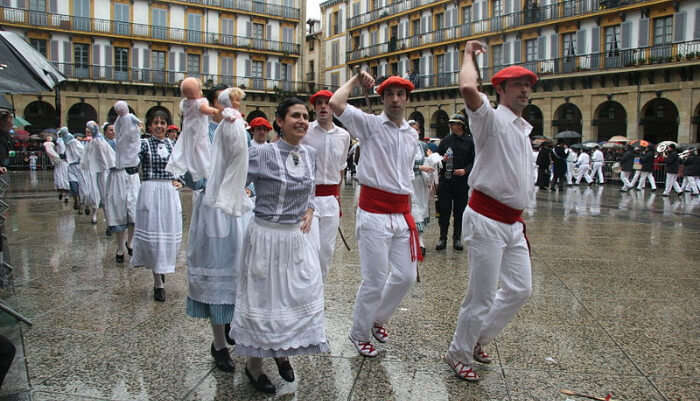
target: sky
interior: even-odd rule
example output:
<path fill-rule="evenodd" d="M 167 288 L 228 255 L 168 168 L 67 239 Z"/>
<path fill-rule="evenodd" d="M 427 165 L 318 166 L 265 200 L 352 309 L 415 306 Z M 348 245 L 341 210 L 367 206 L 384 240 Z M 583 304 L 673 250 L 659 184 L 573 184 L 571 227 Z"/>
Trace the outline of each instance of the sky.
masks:
<path fill-rule="evenodd" d="M 319 5 L 321 0 L 307 0 L 307 20 L 310 18 L 320 19 L 320 9 Z"/>

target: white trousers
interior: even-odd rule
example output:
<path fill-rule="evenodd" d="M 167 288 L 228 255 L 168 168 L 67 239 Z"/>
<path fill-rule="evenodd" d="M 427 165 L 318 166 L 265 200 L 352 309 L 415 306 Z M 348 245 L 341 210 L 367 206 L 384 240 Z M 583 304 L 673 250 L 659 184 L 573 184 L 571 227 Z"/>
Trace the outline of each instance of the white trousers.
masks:
<path fill-rule="evenodd" d="M 576 184 L 580 184 L 582 178 L 586 178 L 585 179 L 587 183 L 591 183 L 593 181 L 592 180 L 589 174 L 589 165 L 579 167 L 578 173 L 576 177 Z"/>
<path fill-rule="evenodd" d="M 356 236 L 359 248 L 362 281 L 357 292 L 353 315 L 353 325 L 350 334 L 355 341 L 369 341 L 371 328 L 374 323 L 381 325 L 387 323 L 393 313 L 416 280 L 416 261 L 411 261 L 408 227 L 403 214 L 377 214 L 368 212 L 358 208 L 356 220 Z"/>
<path fill-rule="evenodd" d="M 325 283 L 332 261 L 336 245 L 336 240 L 338 229 L 340 223 L 339 210 L 339 204 L 337 200 L 334 196 L 315 197 L 315 204 L 317 208 L 314 214 L 313 224 L 319 227 L 312 227 L 313 230 L 318 232 L 319 242 L 319 259 L 324 284 Z"/>
<path fill-rule="evenodd" d="M 575 167 L 575 163 L 571 162 L 567 162 L 567 171 L 566 176 L 567 184 L 572 185 L 574 177 Z"/>
<path fill-rule="evenodd" d="M 684 179 L 684 184 L 682 190 L 684 191 L 688 190 L 692 191 L 692 193 L 696 195 L 699 193 L 700 189 L 698 179 L 698 177 L 692 176 L 685 176 Z"/>
<path fill-rule="evenodd" d="M 649 172 L 641 171 L 640 175 L 640 179 L 637 188 L 641 190 L 642 189 L 644 189 L 647 180 L 648 180 L 652 189 L 652 190 L 656 190 L 656 183 L 652 172 Z"/>
<path fill-rule="evenodd" d="M 632 176 L 632 172 L 623 171 L 620 173 L 620 177 L 623 183 L 623 190 L 628 190 L 634 187 L 638 180 L 640 176 L 640 171 L 636 170 L 633 175 L 631 181 L 630 178 L 631 174 Z"/>
<path fill-rule="evenodd" d="M 601 162 L 593 162 L 592 165 L 592 169 L 590 175 L 592 181 L 595 181 L 596 175 L 599 183 L 602 184 L 604 183 L 603 168 L 603 163 Z"/>
<path fill-rule="evenodd" d="M 670 173 L 666 173 L 665 188 L 664 192 L 662 193 L 667 195 L 670 194 L 671 190 L 672 189 L 676 191 L 677 193 L 681 193 L 681 189 L 678 183 L 677 182 L 677 174 Z"/>
<path fill-rule="evenodd" d="M 493 220 L 478 213 L 467 207 L 463 219 L 463 238 L 466 242 L 468 251 L 469 285 L 460 310 L 456 329 L 448 351 L 450 358 L 469 364 L 473 362 L 473 350 L 477 342 L 484 345 L 493 340 L 512 319 L 520 308 L 527 300 L 532 293 L 531 264 L 527 243 L 524 236 L 522 224 L 517 223 L 510 225 Z"/>

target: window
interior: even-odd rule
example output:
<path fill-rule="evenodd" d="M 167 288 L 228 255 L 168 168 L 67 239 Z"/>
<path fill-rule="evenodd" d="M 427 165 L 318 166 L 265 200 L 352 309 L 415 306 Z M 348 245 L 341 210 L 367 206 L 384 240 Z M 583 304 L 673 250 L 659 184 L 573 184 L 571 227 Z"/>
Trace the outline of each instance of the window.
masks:
<path fill-rule="evenodd" d="M 462 22 L 463 24 L 467 24 L 471 22 L 472 18 L 472 6 L 462 7 Z"/>
<path fill-rule="evenodd" d="M 340 26 L 339 28 L 340 22 L 340 18 L 339 20 L 340 14 L 339 16 L 340 12 L 339 11 L 335 11 L 332 16 L 333 22 L 333 27 L 332 32 L 334 35 L 339 33 L 340 31 Z"/>
<path fill-rule="evenodd" d="M 292 65 L 283 63 L 281 64 L 280 75 L 281 85 L 283 89 L 288 91 L 291 90 L 293 78 L 292 73 Z"/>
<path fill-rule="evenodd" d="M 196 54 L 187 54 L 187 71 L 189 75 L 194 76 L 198 76 L 200 72 L 200 55 Z"/>
<path fill-rule="evenodd" d="M 114 3 L 114 10 L 115 14 L 114 18 L 115 22 L 114 29 L 116 34 L 125 35 L 130 35 L 130 23 L 129 25 L 130 17 L 129 4 L 121 3 Z"/>
<path fill-rule="evenodd" d="M 128 80 L 128 59 L 129 49 L 125 48 L 115 47 L 114 50 L 115 51 L 114 64 L 115 79 L 122 81 Z"/>
<path fill-rule="evenodd" d="M 360 13 L 360 3 L 358 2 L 354 3 L 353 4 L 353 16 L 358 16 Z"/>
<path fill-rule="evenodd" d="M 31 38 L 30 41 L 31 46 L 39 52 L 45 57 L 47 57 L 47 41 L 43 39 L 35 39 Z"/>
<path fill-rule="evenodd" d="M 29 10 L 37 12 L 30 12 L 30 25 L 47 25 L 46 4 L 46 0 L 29 0 Z M 9 6 L 9 4 L 6 5 Z"/>
<path fill-rule="evenodd" d="M 415 37 L 421 33 L 420 30 L 420 20 L 418 19 L 412 21 L 412 35 Z"/>
<path fill-rule="evenodd" d="M 263 61 L 253 61 L 251 65 L 251 77 L 256 78 L 253 81 L 253 88 L 258 89 L 263 89 Z"/>
<path fill-rule="evenodd" d="M 617 55 L 620 43 L 621 37 L 620 39 L 621 32 L 620 25 L 613 26 L 605 27 L 605 49 L 608 56 L 612 56 Z"/>
<path fill-rule="evenodd" d="M 224 84 L 233 85 L 233 78 L 232 80 L 233 73 L 233 57 L 228 57 L 224 56 L 221 61 L 222 71 L 222 75 L 223 75 L 222 79 Z"/>
<path fill-rule="evenodd" d="M 668 16 L 666 17 L 658 18 L 654 19 L 654 45 L 668 44 L 672 43 L 672 32 L 673 16 Z"/>
<path fill-rule="evenodd" d="M 282 32 L 283 52 L 288 53 L 292 53 L 295 51 L 294 36 L 294 28 L 288 27 L 283 27 Z"/>
<path fill-rule="evenodd" d="M 356 36 L 354 36 L 352 40 L 353 46 L 353 48 L 351 49 L 355 50 L 359 49 L 361 46 L 360 40 L 360 36 L 358 35 Z"/>
<path fill-rule="evenodd" d="M 73 61 L 74 63 L 76 77 L 81 78 L 87 78 L 89 75 L 89 45 L 87 44 L 78 43 L 73 45 L 74 53 Z"/>
<path fill-rule="evenodd" d="M 336 90 L 339 86 L 339 81 L 340 73 L 338 72 L 334 72 L 332 73 L 331 74 L 331 88 L 332 90 Z"/>
<path fill-rule="evenodd" d="M 335 41 L 331 43 L 331 65 L 334 66 L 340 64 L 339 55 L 339 45 L 338 41 Z"/>
<path fill-rule="evenodd" d="M 255 23 L 252 26 L 252 31 L 251 33 L 253 38 L 259 39 L 263 39 L 264 37 L 264 25 Z"/>
<path fill-rule="evenodd" d="M 309 65 L 309 69 L 311 74 L 314 74 L 315 70 L 315 65 L 314 60 L 310 60 Z"/>
<path fill-rule="evenodd" d="M 532 62 L 537 61 L 537 39 L 533 39 L 529 40 L 526 40 L 526 56 L 525 61 L 528 62 Z"/>
<path fill-rule="evenodd" d="M 491 47 L 491 52 L 493 55 L 493 63 L 494 69 L 496 72 L 500 70 L 502 65 L 504 64 L 503 49 L 503 45 L 495 45 Z"/>
<path fill-rule="evenodd" d="M 167 10 L 159 8 L 152 8 L 152 34 L 154 38 L 161 39 L 167 39 Z"/>
<path fill-rule="evenodd" d="M 160 51 L 152 51 L 151 53 L 153 74 L 152 74 L 154 82 L 164 82 L 164 72 L 166 69 L 166 62 L 165 58 L 166 56 L 166 52 Z"/>
<path fill-rule="evenodd" d="M 73 25 L 74 29 L 78 30 L 87 31 L 90 29 L 90 0 L 73 0 L 73 9 L 74 21 Z"/>
<path fill-rule="evenodd" d="M 400 75 L 399 72 L 399 70 L 398 63 L 396 62 L 392 63 L 391 64 L 391 75 Z"/>
<path fill-rule="evenodd" d="M 200 43 L 202 42 L 202 15 L 198 14 L 190 13 L 187 16 L 188 25 L 187 26 L 187 33 L 188 31 L 187 39 L 189 42 Z"/>
<path fill-rule="evenodd" d="M 563 45 L 562 51 L 565 56 L 575 56 L 576 42 L 576 36 L 575 31 L 571 33 L 567 33 L 562 35 Z"/>

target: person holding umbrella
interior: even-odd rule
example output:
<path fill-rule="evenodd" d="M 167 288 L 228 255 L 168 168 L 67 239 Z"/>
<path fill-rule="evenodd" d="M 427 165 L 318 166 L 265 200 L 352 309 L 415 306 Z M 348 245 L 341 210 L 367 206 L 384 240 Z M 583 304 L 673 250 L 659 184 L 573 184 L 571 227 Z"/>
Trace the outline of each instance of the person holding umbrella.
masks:
<path fill-rule="evenodd" d="M 641 157 L 641 170 L 640 179 L 637 188 L 639 190 L 643 190 L 645 186 L 647 180 L 649 181 L 652 191 L 656 191 L 656 184 L 655 179 L 653 174 L 654 158 L 654 152 L 653 147 L 647 146 L 644 152 Z"/>

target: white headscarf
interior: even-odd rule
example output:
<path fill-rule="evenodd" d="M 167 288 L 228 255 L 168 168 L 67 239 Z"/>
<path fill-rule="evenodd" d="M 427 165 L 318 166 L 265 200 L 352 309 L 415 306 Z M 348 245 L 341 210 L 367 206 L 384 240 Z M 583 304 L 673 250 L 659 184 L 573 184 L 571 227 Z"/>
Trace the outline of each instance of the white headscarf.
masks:
<path fill-rule="evenodd" d="M 93 136 L 91 141 L 87 145 L 83 156 L 81 160 L 81 168 L 94 173 L 105 171 L 115 167 L 116 159 L 115 153 L 111 146 L 109 145 L 99 129 L 99 125 L 94 121 L 90 121 L 85 125 L 91 132 Z"/>
<path fill-rule="evenodd" d="M 128 104 L 124 101 L 117 101 L 114 106 L 115 110 L 119 115 L 115 121 L 114 125 L 116 149 L 116 167 L 121 168 L 134 167 L 138 166 L 140 162 L 139 155 L 141 143 L 140 138 L 139 121 L 137 117 L 128 112 Z M 124 114 L 124 109 L 127 112 Z"/>

